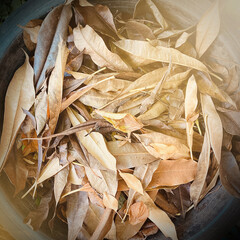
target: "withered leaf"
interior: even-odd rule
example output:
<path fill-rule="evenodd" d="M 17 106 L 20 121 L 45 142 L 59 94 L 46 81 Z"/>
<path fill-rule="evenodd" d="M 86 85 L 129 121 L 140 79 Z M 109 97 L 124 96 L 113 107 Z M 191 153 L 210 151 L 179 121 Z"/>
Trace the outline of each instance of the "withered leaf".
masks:
<path fill-rule="evenodd" d="M 149 212 L 149 216 L 147 217 L 154 223 L 155 223 L 160 230 L 166 237 L 170 237 L 173 240 L 178 240 L 175 227 L 171 220 L 165 212 L 157 207 L 152 200 L 145 191 L 144 194 L 145 195 L 139 195 L 137 201 L 142 201 L 147 207 Z"/>
<path fill-rule="evenodd" d="M 57 52 L 59 41 L 60 43 L 61 39 L 65 42 L 67 38 L 68 25 L 70 20 L 72 16 L 71 5 L 60 5 L 52 10 L 47 16 L 44 20 L 39 31 L 37 44 L 35 52 L 34 68 L 36 91 L 38 92 L 43 84 L 45 80 L 46 71 L 50 70 L 54 67 L 57 56 L 58 50 Z"/>
<path fill-rule="evenodd" d="M 222 157 L 220 163 L 220 179 L 223 185 L 229 193 L 238 198 L 240 198 L 240 172 L 239 167 L 234 156 L 231 152 L 227 151 L 223 151 L 222 153 Z"/>
<path fill-rule="evenodd" d="M 212 43 L 216 38 L 219 32 L 220 28 L 219 4 L 218 0 L 215 1 L 215 2 L 207 12 L 202 17 L 197 25 L 196 30 L 196 49 L 198 53 L 198 56 L 201 57 L 206 51 Z"/>
<path fill-rule="evenodd" d="M 145 222 L 145 221 L 148 217 L 148 211 L 147 207 L 144 203 L 140 201 L 140 202 L 135 203 L 130 206 L 128 214 L 129 214 L 129 223 L 133 225 L 135 225 L 141 222 Z"/>
<path fill-rule="evenodd" d="M 160 186 L 176 186 L 182 184 L 184 184 L 190 182 L 195 179 L 197 168 L 197 162 L 196 162 L 192 160 L 180 159 L 178 160 L 161 160 L 156 171 L 154 173 L 151 181 L 147 188 L 149 189 L 154 188 L 156 188 Z"/>
<path fill-rule="evenodd" d="M 35 231 L 39 230 L 42 224 L 47 218 L 50 206 L 50 200 L 51 202 L 53 192 L 51 188 L 47 193 L 47 194 L 42 197 L 41 200 L 40 204 L 36 210 L 31 211 L 25 219 L 24 222 L 31 226 Z"/>
<path fill-rule="evenodd" d="M 201 95 L 201 99 L 202 109 L 204 116 L 208 116 L 205 119 L 205 125 L 208 127 L 211 146 L 216 157 L 218 161 L 219 162 L 220 162 L 221 156 L 222 143 L 223 135 L 223 129 L 221 120 L 217 112 L 213 102 L 210 96 L 202 94 Z"/>
<path fill-rule="evenodd" d="M 106 66 L 107 67 L 113 70 L 120 71 L 131 71 L 131 68 L 127 66 L 127 64 L 116 54 L 111 52 L 106 46 L 103 40 L 90 26 L 86 25 L 83 29 L 79 26 L 73 30 L 74 38 L 74 42 L 76 46 L 80 51 L 84 51 L 85 54 L 89 54 L 94 62 L 99 66 L 102 67 Z"/>
<path fill-rule="evenodd" d="M 3 125 L 3 129 L 1 137 L 0 152 L 1 152 L 0 161 L 0 169 L 2 169 L 15 140 L 17 132 L 25 117 L 26 116 L 22 110 L 22 108 L 28 110 L 33 105 L 35 98 L 35 90 L 33 84 L 33 70 L 29 62 L 29 57 L 25 53 L 26 58 L 24 63 L 15 73 L 8 87 L 5 99 L 5 108 Z"/>
<path fill-rule="evenodd" d="M 68 225 L 68 239 L 71 240 L 75 240 L 80 230 L 81 230 L 84 219 L 87 213 L 89 203 L 88 201 L 88 197 L 86 192 L 77 192 L 79 193 L 72 194 L 68 196 L 67 203 L 67 207 L 66 214 Z"/>
<path fill-rule="evenodd" d="M 115 197 L 111 195 L 106 192 L 104 192 L 103 197 L 103 203 L 107 209 L 108 208 L 109 208 L 115 211 L 115 213 L 118 209 L 118 201 Z"/>

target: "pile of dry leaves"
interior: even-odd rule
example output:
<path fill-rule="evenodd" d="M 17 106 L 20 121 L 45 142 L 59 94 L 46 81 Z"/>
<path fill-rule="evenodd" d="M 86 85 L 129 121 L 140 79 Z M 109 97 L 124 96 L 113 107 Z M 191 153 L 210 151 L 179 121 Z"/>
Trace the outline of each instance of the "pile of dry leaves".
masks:
<path fill-rule="evenodd" d="M 14 186 L 17 194 L 25 189 L 23 197 L 29 194 L 39 199 L 36 209 L 30 212 L 25 221 L 37 230 L 48 217 L 50 228 L 54 228 L 54 219 L 59 218 L 68 225 L 68 240 L 81 239 L 143 239 L 159 230 L 167 237 L 176 240 L 177 234 L 171 218 L 184 214 L 198 204 L 215 185 L 219 175 L 224 186 L 235 196 L 240 197 L 240 183 L 239 160 L 240 140 L 235 135 L 240 135 L 239 90 L 238 74 L 235 65 L 228 67 L 221 65 L 215 60 L 206 60 L 205 53 L 217 37 L 220 29 L 219 5 L 217 0 L 195 26 L 184 29 L 174 29 L 164 18 L 159 7 L 151 0 L 138 0 L 132 16 L 127 19 L 119 12 L 113 15 L 107 6 L 95 5 L 81 1 L 69 1 L 63 5 L 55 7 L 43 20 L 33 20 L 23 27 L 23 38 L 29 52 L 24 63 L 15 73 L 6 93 L 4 120 L 0 149 L 1 154 L 0 161 L 1 166 Z M 49 209 L 54 209 L 49 217 Z"/>

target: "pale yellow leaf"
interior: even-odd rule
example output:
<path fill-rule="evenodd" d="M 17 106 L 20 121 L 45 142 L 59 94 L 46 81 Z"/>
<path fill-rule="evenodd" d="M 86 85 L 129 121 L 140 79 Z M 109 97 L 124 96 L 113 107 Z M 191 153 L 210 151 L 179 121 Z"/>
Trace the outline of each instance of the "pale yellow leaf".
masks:
<path fill-rule="evenodd" d="M 10 151 L 14 143 L 18 130 L 24 119 L 26 115 L 22 110 L 23 109 L 29 110 L 33 104 L 35 99 L 35 91 L 34 87 L 33 82 L 34 73 L 29 61 L 27 54 L 25 54 L 26 58 L 24 63 L 15 73 L 8 87 L 6 94 L 5 101 L 3 127 L 1 138 L 0 150 L 1 154 L 0 159 L 0 169 L 2 169 Z"/>
<path fill-rule="evenodd" d="M 216 0 L 214 4 L 211 7 L 202 17 L 197 25 L 196 32 L 196 49 L 198 53 L 198 56 L 201 57 L 206 51 L 216 38 L 219 32 L 220 28 L 220 23 L 219 6 L 219 2 L 220 1 Z"/>
<path fill-rule="evenodd" d="M 133 175 L 129 173 L 124 173 L 120 171 L 119 172 L 120 176 L 121 176 L 128 186 L 130 188 L 141 194 L 143 194 L 143 188 L 141 183 L 139 179 L 138 179 Z"/>
<path fill-rule="evenodd" d="M 104 192 L 103 197 L 103 203 L 107 209 L 108 208 L 112 209 L 116 212 L 118 209 L 118 201 L 115 197 L 111 195 L 106 192 Z"/>

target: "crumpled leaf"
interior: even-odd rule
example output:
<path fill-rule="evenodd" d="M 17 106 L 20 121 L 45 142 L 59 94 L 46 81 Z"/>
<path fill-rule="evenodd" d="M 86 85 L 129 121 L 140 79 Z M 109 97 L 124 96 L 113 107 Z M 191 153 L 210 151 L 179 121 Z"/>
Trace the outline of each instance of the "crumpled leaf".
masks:
<path fill-rule="evenodd" d="M 149 212 L 149 216 L 147 217 L 154 223 L 155 223 L 160 230 L 166 237 L 170 237 L 173 240 L 178 240 L 175 227 L 171 220 L 165 212 L 156 206 L 152 200 L 146 192 L 144 192 L 144 195 L 139 195 L 137 199 L 137 201 L 142 201 L 147 207 Z"/>
<path fill-rule="evenodd" d="M 182 184 L 184 184 L 190 182 L 195 179 L 197 168 L 197 162 L 196 162 L 192 160 L 180 159 L 178 160 L 161 160 L 156 171 L 154 173 L 152 179 L 147 188 L 149 189 L 154 188 L 156 188 L 160 186 L 176 186 Z"/>
<path fill-rule="evenodd" d="M 219 32 L 220 28 L 219 4 L 219 0 L 216 0 L 214 4 L 211 7 L 202 17 L 197 25 L 196 30 L 196 49 L 198 53 L 199 58 L 203 55 L 216 38 Z"/>
<path fill-rule="evenodd" d="M 89 203 L 88 201 L 88 197 L 86 192 L 77 192 L 79 193 L 72 194 L 68 196 L 67 203 L 67 207 L 66 214 L 68 225 L 68 240 L 75 240 L 80 230 L 81 230 L 84 219 L 87 213 Z"/>
<path fill-rule="evenodd" d="M 205 120 L 205 125 L 208 127 L 211 146 L 218 162 L 220 162 L 221 156 L 222 143 L 223 135 L 223 128 L 221 120 L 217 112 L 213 102 L 210 96 L 201 94 L 201 99 L 202 109 Z M 207 120 L 206 118 L 205 116 L 207 116 Z"/>
<path fill-rule="evenodd" d="M 24 63 L 15 73 L 8 87 L 5 99 L 5 108 L 3 125 L 3 129 L 1 137 L 0 152 L 1 152 L 0 161 L 0 170 L 2 169 L 10 151 L 13 145 L 18 131 L 26 115 L 22 110 L 22 108 L 28 110 L 33 105 L 35 98 L 35 92 L 33 84 L 33 70 L 29 62 L 29 57 L 25 54 L 26 58 Z"/>
<path fill-rule="evenodd" d="M 34 64 L 34 68 L 36 91 L 38 92 L 43 84 L 45 80 L 45 76 L 47 71 L 52 69 L 55 65 L 56 60 L 58 51 L 57 52 L 59 41 L 60 43 L 61 39 L 65 42 L 67 38 L 67 34 L 68 26 L 70 20 L 72 16 L 71 5 L 60 5 L 52 10 L 47 16 L 44 20 L 39 31 L 37 44 L 35 52 Z"/>
<path fill-rule="evenodd" d="M 123 169 L 135 167 L 140 166 L 144 164 L 150 163 L 156 160 L 156 158 L 149 154 L 145 148 L 139 143 L 126 143 L 122 145 L 121 141 L 109 141 L 108 143 L 107 141 L 107 146 L 112 155 L 116 158 L 117 162 L 117 169 Z"/>
<path fill-rule="evenodd" d="M 95 110 L 96 113 L 101 116 L 106 120 L 112 124 L 114 128 L 126 133 L 130 133 L 137 130 L 141 129 L 143 126 L 144 125 L 133 116 L 127 113 L 112 113 L 99 110 Z"/>
<path fill-rule="evenodd" d="M 51 201 L 53 192 L 51 188 L 47 193 L 47 194 L 42 197 L 41 200 L 40 204 L 37 209 L 34 210 L 30 212 L 24 220 L 24 222 L 28 224 L 30 226 L 36 231 L 39 230 L 42 224 L 47 218 L 49 211 L 50 206 L 49 206 Z"/>
<path fill-rule="evenodd" d="M 168 159 L 170 159 L 189 158 L 189 150 L 186 145 L 181 142 L 181 140 L 161 133 L 155 132 L 151 132 L 153 133 L 139 134 L 134 134 L 140 141 L 146 149 L 150 154 L 157 158 Z"/>
<path fill-rule="evenodd" d="M 66 62 L 68 54 L 69 53 L 66 47 L 66 44 L 60 39 L 58 46 L 58 52 L 57 54 L 55 66 L 51 74 L 49 79 L 48 90 L 49 112 L 50 114 L 49 122 L 49 126 L 51 133 L 54 133 L 57 123 L 61 109 L 62 96 L 63 88 L 63 80 Z"/>
<path fill-rule="evenodd" d="M 109 208 L 115 211 L 115 213 L 118 209 L 118 201 L 115 197 L 111 195 L 106 192 L 104 192 L 103 197 L 103 203 L 107 209 L 108 208 Z"/>
<path fill-rule="evenodd" d="M 144 203 L 140 201 L 140 202 L 135 203 L 130 206 L 128 214 L 129 214 L 129 223 L 133 225 L 135 225 L 141 222 L 145 222 L 145 221 L 148 217 L 148 211 L 147 207 Z"/>
<path fill-rule="evenodd" d="M 93 132 L 89 135 L 87 135 L 89 131 L 83 130 L 81 131 L 76 133 L 77 136 L 79 140 L 88 151 L 94 157 L 105 167 L 114 171 L 116 171 L 116 160 L 112 154 L 108 151 L 105 141 L 101 133 Z M 79 114 L 73 110 L 72 110 L 68 107 L 67 110 L 68 114 L 73 126 L 75 126 L 78 124 L 85 122 L 85 119 Z"/>
<path fill-rule="evenodd" d="M 122 51 L 128 56 L 128 61 L 134 66 L 143 66 L 157 61 L 159 62 L 170 63 L 170 58 L 173 65 L 174 64 L 191 68 L 208 73 L 207 67 L 199 61 L 182 53 L 175 49 L 171 48 L 157 46 L 157 47 L 152 46 L 151 44 L 145 41 L 133 40 L 125 39 L 114 43 L 115 46 Z"/>
<path fill-rule="evenodd" d="M 124 173 L 120 171 L 119 172 L 120 175 L 126 183 L 128 187 L 132 189 L 141 194 L 143 194 L 143 188 L 141 183 L 139 179 L 138 179 L 133 175 L 129 173 Z"/>
<path fill-rule="evenodd" d="M 103 40 L 90 26 L 86 25 L 83 29 L 79 26 L 73 30 L 74 40 L 74 42 L 77 48 L 85 53 L 90 55 L 94 63 L 101 67 L 107 67 L 112 70 L 119 71 L 131 71 L 131 68 L 116 54 L 109 51 L 105 44 Z"/>
<path fill-rule="evenodd" d="M 231 152 L 225 151 L 223 151 L 222 156 L 220 163 L 220 178 L 221 182 L 228 192 L 234 196 L 238 198 L 240 198 L 240 172 L 239 167 L 234 156 Z"/>

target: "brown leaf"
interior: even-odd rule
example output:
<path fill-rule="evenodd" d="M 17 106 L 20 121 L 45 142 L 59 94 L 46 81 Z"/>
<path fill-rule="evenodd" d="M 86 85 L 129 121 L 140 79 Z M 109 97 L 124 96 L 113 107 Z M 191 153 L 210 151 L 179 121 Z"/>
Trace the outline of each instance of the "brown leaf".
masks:
<path fill-rule="evenodd" d="M 32 227 L 35 231 L 39 230 L 42 224 L 47 218 L 49 212 L 50 204 L 52 197 L 53 192 L 52 189 L 48 191 L 47 194 L 42 197 L 41 200 L 40 204 L 37 209 L 34 210 L 29 213 L 25 219 L 24 222 Z"/>
<path fill-rule="evenodd" d="M 8 161 L 7 161 L 5 166 L 4 167 L 4 171 L 7 175 L 11 183 L 14 185 L 15 189 L 14 196 L 15 196 L 21 191 L 25 188 L 26 183 L 29 171 L 23 159 L 23 155 L 22 154 L 21 149 L 17 149 L 16 143 L 15 143 L 11 151 L 10 150 Z"/>
<path fill-rule="evenodd" d="M 180 159 L 178 160 L 161 160 L 159 165 L 158 168 L 153 175 L 152 180 L 148 186 L 148 189 L 155 188 L 161 186 L 178 186 L 176 185 L 184 184 L 190 182 L 195 179 L 195 177 L 197 169 L 197 164 L 195 161 L 191 160 Z"/>
<path fill-rule="evenodd" d="M 98 32 L 99 32 L 114 39 L 118 39 L 117 32 L 114 22 L 112 14 L 108 7 L 98 4 L 94 6 L 80 6 L 76 4 L 75 3 L 75 8 L 78 13 L 82 15 L 83 18 L 86 25 L 88 25 Z"/>
<path fill-rule="evenodd" d="M 54 133 L 57 123 L 61 108 L 62 97 L 63 85 L 63 80 L 66 62 L 68 54 L 68 51 L 65 44 L 62 40 L 60 40 L 58 46 L 58 52 L 57 54 L 55 66 L 51 74 L 49 79 L 48 90 L 49 110 L 50 113 L 49 126 L 51 133 Z"/>
<path fill-rule="evenodd" d="M 75 240 L 80 230 L 81 230 L 84 219 L 87 213 L 88 206 L 89 206 L 87 193 L 83 192 L 77 192 L 79 193 L 72 194 L 68 197 L 67 202 L 67 207 L 66 214 L 68 225 L 68 239 L 71 240 Z"/>
<path fill-rule="evenodd" d="M 133 225 L 135 225 L 141 222 L 145 222 L 148 217 L 148 211 L 147 207 L 144 203 L 140 201 L 140 202 L 135 203 L 130 206 L 129 211 L 129 223 Z"/>
<path fill-rule="evenodd" d="M 175 227 L 171 220 L 167 215 L 166 213 L 156 206 L 152 200 L 145 191 L 144 194 L 145 195 L 139 195 L 137 201 L 142 201 L 147 207 L 149 212 L 149 216 L 148 217 L 151 221 L 157 225 L 157 226 L 162 232 L 166 237 L 170 237 L 173 240 L 177 240 L 177 236 Z"/>
<path fill-rule="evenodd" d="M 39 30 L 42 23 L 42 20 L 40 19 L 32 19 L 34 20 L 30 20 L 23 28 L 24 29 L 23 34 L 23 39 L 26 46 L 29 51 L 33 51 L 35 49 L 37 41 L 38 40 L 34 38 L 38 36 L 38 34 Z"/>
<path fill-rule="evenodd" d="M 26 57 L 25 62 L 15 73 L 8 87 L 5 99 L 5 108 L 3 125 L 3 129 L 1 137 L 0 152 L 1 152 L 0 161 L 0 170 L 2 169 L 10 151 L 13 145 L 18 131 L 26 115 L 22 110 L 23 109 L 29 110 L 33 104 L 35 99 L 35 92 L 33 84 L 33 70 L 29 62 L 28 56 L 25 53 Z"/>
<path fill-rule="evenodd" d="M 216 0 L 214 4 L 211 7 L 202 17 L 197 25 L 196 30 L 196 49 L 198 53 L 198 56 L 201 57 L 206 51 L 216 38 L 219 32 L 220 28 L 219 4 L 219 0 Z"/>
<path fill-rule="evenodd" d="M 68 25 L 70 20 L 72 16 L 71 5 L 60 5 L 52 10 L 47 16 L 44 20 L 41 26 L 38 36 L 38 40 L 35 52 L 34 64 L 34 68 L 36 89 L 37 93 L 39 91 L 45 80 L 46 72 L 54 67 L 57 56 L 58 51 L 57 51 L 59 43 L 62 39 L 64 43 L 67 38 Z"/>
<path fill-rule="evenodd" d="M 73 30 L 74 38 L 74 42 L 76 46 L 80 51 L 84 51 L 85 54 L 89 54 L 91 57 L 94 63 L 101 67 L 105 66 L 115 71 L 131 71 L 131 68 L 127 66 L 127 64 L 116 54 L 109 51 L 105 44 L 103 40 L 90 26 L 86 25 L 83 29 L 79 26 Z"/>
<path fill-rule="evenodd" d="M 220 178 L 221 182 L 227 191 L 234 196 L 238 198 L 240 198 L 240 172 L 239 167 L 234 156 L 231 152 L 223 151 L 222 156 L 220 163 Z"/>

